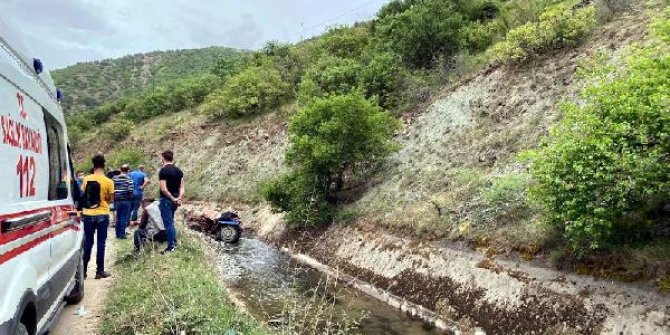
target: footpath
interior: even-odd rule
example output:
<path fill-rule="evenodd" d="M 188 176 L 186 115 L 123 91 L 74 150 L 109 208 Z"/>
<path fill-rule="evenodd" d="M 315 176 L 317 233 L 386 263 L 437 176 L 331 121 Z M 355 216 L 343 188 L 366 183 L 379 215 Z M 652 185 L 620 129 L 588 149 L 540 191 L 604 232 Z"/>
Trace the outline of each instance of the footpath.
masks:
<path fill-rule="evenodd" d="M 116 254 L 118 246 L 116 241 L 113 237 L 107 239 L 106 252 L 106 269 L 112 273 L 112 277 L 98 280 L 94 279 L 94 275 L 89 275 L 85 282 L 85 296 L 82 302 L 76 305 L 67 306 L 62 312 L 59 318 L 50 331 L 49 335 L 87 335 L 98 334 L 99 325 L 103 315 L 106 299 L 110 288 L 116 278 L 115 267 Z M 95 266 L 96 248 L 94 246 L 89 267 L 94 270 Z"/>

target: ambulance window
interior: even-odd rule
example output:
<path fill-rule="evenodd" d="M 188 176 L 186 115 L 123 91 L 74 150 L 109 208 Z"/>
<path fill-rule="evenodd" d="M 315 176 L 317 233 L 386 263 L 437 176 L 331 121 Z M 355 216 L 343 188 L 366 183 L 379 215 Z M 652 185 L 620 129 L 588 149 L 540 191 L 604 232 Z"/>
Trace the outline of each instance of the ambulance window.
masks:
<path fill-rule="evenodd" d="M 68 198 L 68 189 L 67 182 L 69 178 L 67 167 L 66 150 L 63 131 L 62 127 L 59 122 L 48 113 L 48 111 L 44 110 L 46 128 L 47 130 L 47 145 L 49 157 L 49 181 L 48 200 L 60 200 Z"/>

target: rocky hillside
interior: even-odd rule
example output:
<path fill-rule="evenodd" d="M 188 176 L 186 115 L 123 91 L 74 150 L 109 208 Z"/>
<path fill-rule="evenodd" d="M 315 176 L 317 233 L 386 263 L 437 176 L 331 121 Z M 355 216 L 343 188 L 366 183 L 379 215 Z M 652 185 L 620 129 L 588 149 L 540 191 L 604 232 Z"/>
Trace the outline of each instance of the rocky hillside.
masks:
<path fill-rule="evenodd" d="M 65 112 L 69 114 L 91 109 L 95 107 L 119 98 L 136 93 L 149 85 L 159 85 L 171 80 L 199 75 L 211 71 L 219 59 L 238 56 L 241 52 L 234 49 L 222 47 L 208 47 L 210 48 L 161 51 L 131 55 L 116 59 L 109 59 L 92 62 L 81 63 L 51 72 L 57 86 L 65 92 L 63 104 Z"/>

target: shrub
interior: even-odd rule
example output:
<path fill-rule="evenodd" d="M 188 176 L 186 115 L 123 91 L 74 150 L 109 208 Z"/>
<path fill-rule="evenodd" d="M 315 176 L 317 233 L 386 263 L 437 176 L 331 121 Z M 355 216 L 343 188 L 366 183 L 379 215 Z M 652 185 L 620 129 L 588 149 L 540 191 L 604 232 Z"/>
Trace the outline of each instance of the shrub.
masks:
<path fill-rule="evenodd" d="M 202 103 L 204 99 L 218 84 L 220 79 L 217 76 L 208 74 L 196 77 L 188 78 L 169 82 L 162 86 L 150 88 L 138 97 L 128 102 L 123 111 L 124 117 L 137 122 L 168 113 L 174 113 L 188 108 L 192 108 Z"/>
<path fill-rule="evenodd" d="M 508 32 L 505 41 L 497 43 L 491 50 L 491 56 L 496 62 L 519 61 L 534 57 L 552 49 L 576 45 L 587 33 L 593 29 L 596 23 L 596 9 L 593 5 L 574 10 L 566 4 L 561 4 L 550 8 L 543 12 L 538 21 L 525 24 Z"/>
<path fill-rule="evenodd" d="M 361 70 L 358 81 L 367 98 L 376 97 L 380 105 L 385 108 L 390 108 L 398 105 L 398 99 L 397 94 L 401 87 L 407 72 L 398 58 L 394 54 L 387 52 L 374 52 L 370 55 L 366 55 L 365 58 L 366 65 Z"/>
<path fill-rule="evenodd" d="M 285 218 L 290 227 L 297 228 L 329 223 L 332 220 L 334 213 L 326 198 L 322 183 L 318 178 L 304 171 L 298 171 L 290 173 L 279 178 L 265 183 L 261 186 L 261 194 L 265 200 L 271 204 L 274 209 L 287 213 Z"/>
<path fill-rule="evenodd" d="M 318 39 L 320 48 L 331 55 L 343 58 L 359 58 L 367 46 L 370 40 L 368 30 L 366 27 L 360 26 L 358 27 L 346 27 L 334 28 L 329 31 Z"/>
<path fill-rule="evenodd" d="M 301 102 L 306 103 L 315 97 L 323 97 L 332 94 L 346 94 L 355 90 L 358 86 L 358 79 L 363 69 L 361 64 L 355 60 L 346 58 L 342 58 L 331 56 L 325 56 L 318 61 L 312 67 L 308 69 L 299 86 L 299 91 L 298 95 Z"/>
<path fill-rule="evenodd" d="M 391 139 L 394 132 L 399 126 L 399 122 L 372 101 L 368 100 L 359 92 L 346 95 L 337 95 L 314 99 L 291 119 L 289 127 L 289 134 L 290 147 L 287 153 L 288 162 L 318 177 L 317 179 L 325 182 L 324 188 L 329 191 L 332 185 L 335 191 L 341 190 L 344 182 L 345 172 L 355 171 L 363 165 L 376 162 L 394 150 L 395 146 Z"/>
<path fill-rule="evenodd" d="M 522 203 L 526 201 L 527 194 L 531 180 L 531 175 L 524 173 L 510 173 L 493 179 L 490 187 L 483 191 L 483 198 L 488 202 L 492 204 L 498 205 L 515 204 Z"/>
<path fill-rule="evenodd" d="M 482 190 L 481 196 L 487 209 L 477 214 L 483 219 L 498 225 L 509 223 L 519 223 L 533 216 L 535 209 L 529 198 L 528 194 L 532 184 L 532 176 L 527 173 L 512 172 L 504 175 L 493 178 L 489 186 Z"/>
<path fill-rule="evenodd" d="M 667 108 L 670 103 L 670 47 L 668 43 L 669 31 L 658 28 L 668 25 L 668 18 L 653 24 L 659 37 L 653 45 L 632 50 L 624 67 L 586 71 L 596 76 L 582 94 L 585 105 L 566 103 L 562 107 L 566 117 L 552 129 L 545 145 L 529 155 L 532 162 L 531 171 L 539 183 L 533 194 L 546 205 L 549 220 L 563 231 L 564 235 L 579 254 L 644 237 L 648 232 L 648 214 L 659 206 L 659 201 L 670 197 L 670 115 Z"/>
<path fill-rule="evenodd" d="M 402 13 L 410 9 L 414 5 L 421 1 L 415 0 L 393 0 L 388 3 L 381 8 L 377 15 L 378 19 L 382 19 Z"/>
<path fill-rule="evenodd" d="M 123 164 L 129 164 L 133 169 L 139 165 L 144 165 L 149 163 L 148 157 L 142 152 L 136 149 L 132 148 L 126 148 L 118 151 L 108 156 L 107 159 L 108 165 L 111 167 L 119 167 Z"/>
<path fill-rule="evenodd" d="M 512 0 L 506 2 L 501 8 L 501 12 L 498 18 L 505 31 L 507 31 L 530 22 L 536 21 L 539 17 L 547 8 L 564 2 L 566 0 L 536 0 L 532 1 L 522 0 Z"/>
<path fill-rule="evenodd" d="M 106 141 L 113 142 L 119 142 L 126 138 L 130 133 L 134 127 L 131 121 L 123 120 L 117 120 L 119 121 L 110 122 L 104 125 L 100 131 L 102 136 Z"/>
<path fill-rule="evenodd" d="M 461 48 L 471 52 L 479 52 L 487 49 L 493 42 L 500 33 L 500 27 L 498 22 L 494 21 L 490 21 L 484 23 L 474 22 L 462 28 L 460 32 L 460 38 Z"/>
<path fill-rule="evenodd" d="M 317 46 L 315 42 L 292 45 L 276 42 L 268 42 L 260 53 L 255 54 L 254 63 L 255 66 L 274 65 L 282 74 L 282 78 L 289 83 L 291 92 L 297 91 L 297 87 L 307 67 L 313 63 L 313 59 L 318 59 L 322 53 L 322 49 Z"/>
<path fill-rule="evenodd" d="M 409 1 L 404 1 L 398 6 L 398 10 L 382 10 L 392 12 L 397 14 L 383 13 L 384 17 L 375 25 L 376 35 L 380 43 L 387 49 L 398 53 L 407 64 L 416 68 L 428 68 L 438 56 L 450 56 L 459 50 L 459 30 L 465 24 L 467 20 L 462 13 L 463 9 L 457 1 L 426 0 L 415 4 Z"/>
<path fill-rule="evenodd" d="M 212 71 L 213 74 L 225 79 L 233 76 L 242 71 L 247 65 L 248 60 L 246 56 L 241 55 L 237 56 L 223 57 L 217 60 Z"/>
<path fill-rule="evenodd" d="M 282 77 L 281 73 L 274 64 L 266 64 L 259 66 L 253 66 L 247 68 L 227 81 L 224 86 L 208 95 L 202 107 L 202 111 L 208 114 L 217 116 L 240 117 L 246 115 L 257 114 L 269 111 L 280 106 L 291 94 L 289 85 Z"/>

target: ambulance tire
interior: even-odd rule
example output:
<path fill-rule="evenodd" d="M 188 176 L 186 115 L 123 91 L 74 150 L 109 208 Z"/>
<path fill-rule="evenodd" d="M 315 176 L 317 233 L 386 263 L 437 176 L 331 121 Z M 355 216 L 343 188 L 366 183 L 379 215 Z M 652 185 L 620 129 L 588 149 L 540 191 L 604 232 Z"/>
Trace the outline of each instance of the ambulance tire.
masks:
<path fill-rule="evenodd" d="M 75 276 L 75 286 L 73 289 L 65 298 L 66 303 L 70 305 L 79 303 L 84 297 L 84 286 L 85 284 L 83 258 L 80 252 L 79 262 Z"/>

